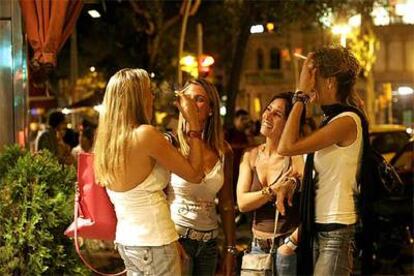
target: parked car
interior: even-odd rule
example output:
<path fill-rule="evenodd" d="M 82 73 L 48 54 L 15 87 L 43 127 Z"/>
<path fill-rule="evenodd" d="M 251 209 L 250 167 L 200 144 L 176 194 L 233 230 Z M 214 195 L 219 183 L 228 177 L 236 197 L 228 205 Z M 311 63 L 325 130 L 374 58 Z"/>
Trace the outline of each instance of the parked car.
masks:
<path fill-rule="evenodd" d="M 398 152 L 396 154 L 391 160 L 390 164 L 394 167 L 401 178 L 404 184 L 411 188 L 411 192 L 414 185 L 414 148 L 414 138 L 411 138 L 407 144 Z"/>
<path fill-rule="evenodd" d="M 409 134 L 406 127 L 402 125 L 398 125 L 385 124 L 381 125 L 373 125 L 370 129 L 370 141 L 375 150 L 376 150 L 389 162 L 393 158 L 395 154 L 399 151 L 406 145 L 410 138 Z"/>

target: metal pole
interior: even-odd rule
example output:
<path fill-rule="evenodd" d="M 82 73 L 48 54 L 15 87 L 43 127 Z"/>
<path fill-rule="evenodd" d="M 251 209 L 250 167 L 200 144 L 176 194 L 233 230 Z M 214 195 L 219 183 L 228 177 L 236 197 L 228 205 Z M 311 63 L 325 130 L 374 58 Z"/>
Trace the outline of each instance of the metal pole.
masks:
<path fill-rule="evenodd" d="M 203 24 L 199 23 L 197 25 L 197 57 L 198 71 L 200 76 L 201 67 L 200 60 L 201 62 L 201 57 L 203 53 L 203 32 L 202 25 Z"/>
<path fill-rule="evenodd" d="M 192 0 L 188 0 L 186 3 L 185 10 L 182 23 L 181 30 L 179 45 L 178 54 L 178 79 L 177 79 L 179 87 L 183 86 L 182 85 L 183 80 L 182 79 L 182 73 L 180 65 L 180 61 L 182 57 L 184 45 L 186 31 L 188 18 L 189 13 L 191 5 Z"/>
<path fill-rule="evenodd" d="M 77 37 L 77 33 L 76 24 L 71 35 L 70 54 L 70 90 L 74 90 L 79 73 L 78 72 L 78 56 Z M 76 128 L 77 124 L 77 117 L 73 112 L 70 117 L 73 129 L 74 128 Z M 74 100 L 73 96 L 71 92 L 69 95 L 69 105 L 73 104 L 75 99 Z"/>

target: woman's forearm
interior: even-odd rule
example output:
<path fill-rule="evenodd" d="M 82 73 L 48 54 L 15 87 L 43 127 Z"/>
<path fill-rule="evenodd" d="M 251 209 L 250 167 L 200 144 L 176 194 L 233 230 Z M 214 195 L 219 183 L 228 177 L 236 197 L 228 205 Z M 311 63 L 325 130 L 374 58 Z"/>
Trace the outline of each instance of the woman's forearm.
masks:
<path fill-rule="evenodd" d="M 259 208 L 268 202 L 269 202 L 269 196 L 262 193 L 262 191 L 257 191 L 255 192 L 246 192 L 242 194 L 244 195 L 239 196 L 238 194 L 238 202 L 239 210 L 242 212 L 248 212 L 253 211 Z"/>
<path fill-rule="evenodd" d="M 295 103 L 286 123 L 279 142 L 278 150 L 277 150 L 280 155 L 285 155 L 289 156 L 294 155 L 294 151 L 293 147 L 297 141 L 299 137 L 300 131 L 300 121 L 302 113 L 304 109 L 304 103 L 299 101 L 299 102 Z"/>
<path fill-rule="evenodd" d="M 234 207 L 232 203 L 228 203 L 220 204 L 219 202 L 219 210 L 222 222 L 224 235 L 225 235 L 225 245 L 228 246 L 234 246 L 235 244 L 235 216 Z"/>

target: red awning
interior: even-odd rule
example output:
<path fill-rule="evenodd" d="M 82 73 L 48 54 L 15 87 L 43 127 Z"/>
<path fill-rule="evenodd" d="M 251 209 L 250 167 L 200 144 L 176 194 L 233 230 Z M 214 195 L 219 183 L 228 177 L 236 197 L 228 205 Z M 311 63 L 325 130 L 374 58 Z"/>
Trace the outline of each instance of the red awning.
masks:
<path fill-rule="evenodd" d="M 32 63 L 37 63 L 41 66 L 47 64 L 54 66 L 56 65 L 56 55 L 72 32 L 83 5 L 83 3 L 79 0 L 19 0 L 24 21 L 25 28 L 29 42 L 34 51 L 34 55 Z"/>

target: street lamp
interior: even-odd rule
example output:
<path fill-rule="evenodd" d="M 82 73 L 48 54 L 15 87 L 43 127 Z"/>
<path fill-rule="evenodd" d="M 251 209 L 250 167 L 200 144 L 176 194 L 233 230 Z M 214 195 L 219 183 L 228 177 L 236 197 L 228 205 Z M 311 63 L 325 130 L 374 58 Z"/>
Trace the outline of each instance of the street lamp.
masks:
<path fill-rule="evenodd" d="M 347 36 L 351 31 L 351 27 L 345 24 L 342 24 L 338 25 L 334 25 L 332 28 L 332 33 L 335 35 L 340 35 L 340 42 L 341 46 L 346 47 L 346 40 Z"/>
<path fill-rule="evenodd" d="M 92 9 L 94 10 L 88 10 L 88 14 L 93 18 L 99 18 L 101 17 L 100 13 L 96 10 Z"/>
<path fill-rule="evenodd" d="M 180 68 L 183 71 L 190 73 L 190 75 L 196 78 L 198 77 L 198 63 L 194 55 L 187 55 L 183 57 L 179 60 Z"/>

